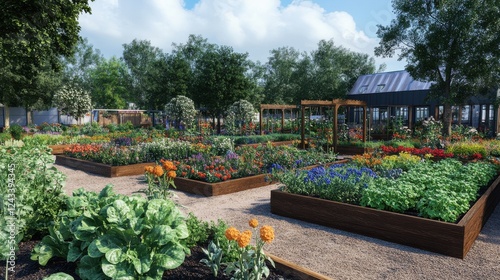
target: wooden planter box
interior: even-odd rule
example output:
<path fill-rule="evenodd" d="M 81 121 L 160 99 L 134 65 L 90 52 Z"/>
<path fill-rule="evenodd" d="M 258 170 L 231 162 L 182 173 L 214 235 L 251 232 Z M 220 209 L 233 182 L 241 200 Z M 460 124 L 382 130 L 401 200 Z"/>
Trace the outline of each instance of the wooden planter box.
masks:
<path fill-rule="evenodd" d="M 52 154 L 55 155 L 61 155 L 63 154 L 65 149 L 70 147 L 72 145 L 70 144 L 63 144 L 61 145 L 49 145 L 49 149 L 50 147 L 52 150 Z"/>
<path fill-rule="evenodd" d="M 336 150 L 335 151 L 336 153 L 344 155 L 359 155 L 364 153 L 373 152 L 373 149 L 369 148 L 360 147 L 356 146 L 337 146 Z"/>
<path fill-rule="evenodd" d="M 464 258 L 476 239 L 484 225 L 500 200 L 500 177 L 497 177 L 482 196 L 478 199 L 465 215 L 456 223 L 450 223 L 413 216 L 342 203 L 311 197 L 287 193 L 277 190 L 271 190 L 271 212 L 275 214 L 360 234 L 422 249 L 458 258 Z"/>
<path fill-rule="evenodd" d="M 368 136 L 371 137 L 372 140 L 382 140 L 386 141 L 387 140 L 391 140 L 393 136 L 386 133 L 373 133 Z"/>
<path fill-rule="evenodd" d="M 306 268 L 299 266 L 295 264 L 273 255 L 268 253 L 266 253 L 274 262 L 276 268 L 283 272 L 283 276 L 288 279 L 289 278 L 305 280 L 333 280 L 333 279 L 312 271 Z"/>
<path fill-rule="evenodd" d="M 257 175 L 229 180 L 215 183 L 211 183 L 205 182 L 184 178 L 178 177 L 174 179 L 174 182 L 177 190 L 205 196 L 214 196 L 228 194 L 269 185 L 274 182 L 267 179 L 268 174 L 261 174 Z"/>
<path fill-rule="evenodd" d="M 78 159 L 73 158 L 61 155 L 56 155 L 56 159 L 55 163 L 83 171 L 99 175 L 106 177 L 114 177 L 127 176 L 142 175 L 145 171 L 145 167 L 155 163 L 143 163 L 121 166 L 114 166 Z"/>

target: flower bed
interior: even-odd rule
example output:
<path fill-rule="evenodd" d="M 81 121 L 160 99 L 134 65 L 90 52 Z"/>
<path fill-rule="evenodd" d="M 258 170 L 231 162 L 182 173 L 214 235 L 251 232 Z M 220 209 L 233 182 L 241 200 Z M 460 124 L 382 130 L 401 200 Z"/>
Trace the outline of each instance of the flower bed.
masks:
<path fill-rule="evenodd" d="M 469 251 L 482 228 L 500 200 L 500 188 L 498 188 L 499 179 L 497 179 L 472 207 L 462 219 L 456 224 L 396 213 L 305 196 L 292 194 L 277 190 L 271 190 L 271 213 L 352 232 L 434 252 L 463 259 Z"/>
<path fill-rule="evenodd" d="M 204 196 L 214 196 L 227 194 L 237 192 L 269 185 L 274 182 L 266 178 L 269 176 L 266 174 L 261 174 L 252 176 L 214 183 L 210 183 L 189 179 L 177 177 L 174 181 L 177 190 Z"/>
<path fill-rule="evenodd" d="M 107 177 L 112 177 L 129 176 L 140 175 L 144 174 L 145 167 L 150 165 L 153 163 L 142 163 L 120 166 L 113 166 L 105 164 L 84 160 L 69 157 L 62 155 L 56 155 L 56 164 L 58 164 L 77 169 L 82 171 Z"/>

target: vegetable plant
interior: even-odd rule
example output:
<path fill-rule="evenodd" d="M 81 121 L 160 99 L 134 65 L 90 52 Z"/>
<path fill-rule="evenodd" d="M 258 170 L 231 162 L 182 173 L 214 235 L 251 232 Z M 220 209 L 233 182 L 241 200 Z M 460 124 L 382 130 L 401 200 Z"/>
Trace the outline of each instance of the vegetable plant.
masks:
<path fill-rule="evenodd" d="M 158 199 L 149 200 L 139 196 L 129 196 L 113 194 L 112 186 L 108 185 L 99 194 L 79 189 L 66 199 L 67 210 L 61 213 L 60 217 L 50 229 L 50 235 L 45 236 L 39 244 L 34 248 L 31 258 L 44 265 L 53 257 L 57 256 L 65 258 L 69 262 L 77 262 L 77 274 L 83 279 L 161 279 L 164 270 L 173 269 L 181 265 L 189 249 L 184 246 L 182 241 L 188 237 L 188 229 L 184 217 L 174 203 L 170 200 Z"/>

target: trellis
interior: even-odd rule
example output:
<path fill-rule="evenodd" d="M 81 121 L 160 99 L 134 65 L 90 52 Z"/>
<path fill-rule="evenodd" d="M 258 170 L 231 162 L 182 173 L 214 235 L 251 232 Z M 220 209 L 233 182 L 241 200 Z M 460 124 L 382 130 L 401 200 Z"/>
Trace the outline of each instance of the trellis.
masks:
<path fill-rule="evenodd" d="M 297 106 L 293 105 L 272 104 L 260 104 L 259 123 L 260 133 L 262 136 L 263 132 L 263 128 L 262 130 L 263 124 L 263 118 L 264 112 L 266 109 L 269 113 L 270 110 L 280 110 L 281 112 L 281 129 L 283 132 L 284 126 L 285 114 L 285 110 L 290 110 L 292 114 L 292 112 L 299 109 Z"/>
<path fill-rule="evenodd" d="M 338 139 L 338 114 L 339 108 L 343 106 L 350 107 L 363 107 L 363 128 L 362 141 L 366 143 L 366 122 L 367 106 L 366 102 L 357 100 L 343 99 L 334 99 L 330 101 L 326 100 L 301 100 L 301 148 L 305 148 L 305 112 L 306 108 L 315 107 L 333 107 L 333 147 L 335 152 L 337 151 Z"/>

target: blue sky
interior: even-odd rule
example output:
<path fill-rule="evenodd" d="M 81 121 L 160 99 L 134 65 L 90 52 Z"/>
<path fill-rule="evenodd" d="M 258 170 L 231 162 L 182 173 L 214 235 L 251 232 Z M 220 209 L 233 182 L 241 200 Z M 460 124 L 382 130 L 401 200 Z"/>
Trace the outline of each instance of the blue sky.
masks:
<path fill-rule="evenodd" d="M 390 0 L 209 0 L 98 0 L 91 2 L 92 14 L 80 15 L 81 36 L 85 38 L 106 57 L 122 56 L 123 44 L 129 43 L 134 39 L 150 41 L 152 45 L 160 48 L 165 52 L 170 52 L 173 44 L 184 44 L 190 34 L 200 35 L 211 43 L 230 46 L 237 52 L 248 52 L 250 60 L 267 62 L 270 50 L 286 46 L 306 53 L 316 49 L 319 41 L 333 39 L 336 45 L 345 47 L 353 51 L 367 53 L 376 59 L 377 66 L 384 62 L 387 66 L 386 71 L 403 70 L 405 63 L 397 61 L 397 57 L 385 59 L 374 57 L 373 50 L 379 41 L 376 36 L 377 24 L 388 25 L 393 16 Z"/>

